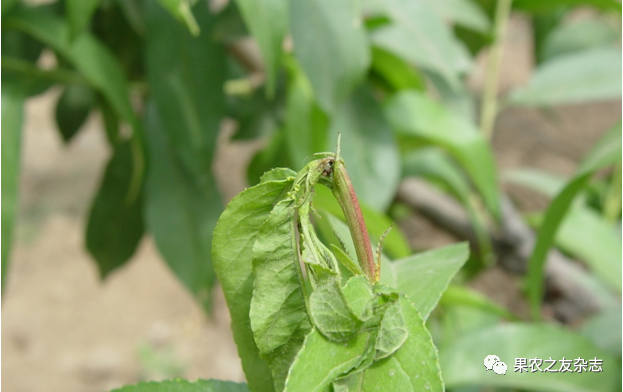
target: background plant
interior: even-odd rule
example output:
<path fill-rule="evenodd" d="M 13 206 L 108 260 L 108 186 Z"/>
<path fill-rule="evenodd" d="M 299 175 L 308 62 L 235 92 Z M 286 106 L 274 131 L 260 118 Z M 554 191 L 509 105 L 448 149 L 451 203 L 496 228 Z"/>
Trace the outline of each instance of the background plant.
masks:
<path fill-rule="evenodd" d="M 151 234 L 169 267 L 207 308 L 215 276 L 209 263 L 211 233 L 223 207 L 211 171 L 218 126 L 225 116 L 238 120 L 237 138 L 266 138 L 268 147 L 254 158 L 248 170 L 251 185 L 268 169 L 279 165 L 299 170 L 314 152 L 331 150 L 338 131 L 343 135 L 343 157 L 355 171 L 352 175 L 372 236 L 378 239 L 390 222 L 381 212 L 389 212 L 400 181 L 405 175 L 419 175 L 460 202 L 471 218 L 479 247 L 462 272 L 466 279 L 496 259 L 491 252 L 497 243 L 489 234 L 510 219 L 503 206 L 489 142 L 495 110 L 496 61 L 491 63 L 481 116 L 476 116 L 475 99 L 463 84 L 472 59 L 484 47 L 496 48 L 510 9 L 532 17 L 536 68 L 529 85 L 500 98 L 500 105 L 529 105 L 542 107 L 620 97 L 620 4 L 614 1 L 563 1 L 543 2 L 518 0 L 511 2 L 457 1 L 450 7 L 431 2 L 363 2 L 359 4 L 328 2 L 236 2 L 212 13 L 204 2 L 176 1 L 70 1 L 35 7 L 8 0 L 2 3 L 3 30 L 2 47 L 3 203 L 2 231 L 10 239 L 15 212 L 22 105 L 25 99 L 59 83 L 64 89 L 55 112 L 62 137 L 69 142 L 91 110 L 100 110 L 113 153 L 90 213 L 86 239 L 103 277 L 129 260 L 145 231 Z M 620 123 L 592 153 L 567 185 L 531 172 L 504 173 L 501 178 L 536 187 L 553 198 L 544 216 L 531 216 L 528 222 L 538 229 L 537 245 L 528 265 L 527 289 L 535 319 L 540 317 L 545 256 L 552 243 L 590 266 L 575 281 L 602 309 L 594 320 L 615 320 L 613 330 L 620 330 L 620 243 L 615 232 L 620 229 Z M 447 387 L 487 383 L 480 371 L 453 378 L 451 365 L 444 365 L 444 358 L 456 358 L 466 341 L 476 341 L 467 328 L 451 330 L 453 317 L 460 317 L 466 306 L 489 309 L 476 322 L 491 325 L 493 339 L 479 347 L 499 347 L 509 334 L 532 341 L 559 334 L 557 330 L 521 324 L 505 329 L 490 319 L 504 313 L 479 303 L 463 286 L 457 285 L 462 294 L 442 298 L 442 308 L 432 321 L 444 326 L 440 348 Z M 568 379 L 547 376 L 547 380 L 503 378 L 517 388 L 537 388 L 550 381 L 549 389 L 569 390 Z M 411 251 L 397 229 L 386 240 L 386 252 L 394 258 L 407 257 Z M 261 66 L 235 44 L 237 38 L 250 34 L 256 39 L 262 55 Z M 621 344 L 599 341 L 605 336 L 594 328 L 600 322 L 590 320 L 584 333 L 609 351 Z M 56 66 L 44 69 L 36 62 L 44 48 L 55 53 Z M 578 19 L 570 17 L 576 6 L 591 6 L 591 16 Z M 581 384 L 588 390 L 606 390 L 608 386 L 588 378 Z M 8 245 L 2 249 L 2 279 L 7 278 Z M 589 344 L 570 332 L 570 342 Z M 555 338 L 561 347 L 575 347 Z M 621 356 L 615 349 L 607 360 Z M 597 169 L 607 176 L 591 176 Z"/>

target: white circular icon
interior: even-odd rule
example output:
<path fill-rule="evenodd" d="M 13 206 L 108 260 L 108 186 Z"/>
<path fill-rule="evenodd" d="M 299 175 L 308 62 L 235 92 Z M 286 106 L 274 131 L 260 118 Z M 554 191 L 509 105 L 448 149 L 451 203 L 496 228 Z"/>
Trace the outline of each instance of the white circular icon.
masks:
<path fill-rule="evenodd" d="M 500 361 L 500 359 L 498 356 L 494 355 L 488 355 L 484 360 L 484 366 L 485 366 L 487 370 L 491 370 L 493 367 L 493 366 L 495 363 Z"/>
<path fill-rule="evenodd" d="M 493 371 L 497 374 L 505 374 L 507 369 L 507 365 L 504 362 L 498 361 L 493 364 Z"/>

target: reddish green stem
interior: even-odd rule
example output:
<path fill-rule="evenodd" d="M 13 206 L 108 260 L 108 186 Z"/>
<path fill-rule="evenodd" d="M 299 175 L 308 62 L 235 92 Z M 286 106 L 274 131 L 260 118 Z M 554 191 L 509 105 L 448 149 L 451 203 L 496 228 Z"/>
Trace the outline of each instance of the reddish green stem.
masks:
<path fill-rule="evenodd" d="M 345 216 L 354 244 L 357 257 L 360 265 L 371 283 L 375 283 L 379 278 L 377 268 L 374 259 L 374 254 L 371 247 L 370 241 L 361 209 L 354 189 L 342 160 L 338 158 L 335 162 L 333 176 L 333 187 L 332 191 L 338 202 Z"/>

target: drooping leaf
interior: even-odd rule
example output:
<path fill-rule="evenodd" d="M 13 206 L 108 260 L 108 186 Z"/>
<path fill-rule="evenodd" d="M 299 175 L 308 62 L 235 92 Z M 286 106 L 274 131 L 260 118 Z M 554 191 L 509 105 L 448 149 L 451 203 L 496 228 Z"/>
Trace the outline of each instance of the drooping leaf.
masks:
<path fill-rule="evenodd" d="M 74 38 L 85 30 L 90 23 L 92 16 L 99 4 L 100 0 L 67 0 L 65 3 L 65 8 L 69 25 L 70 33 L 70 37 Z"/>
<path fill-rule="evenodd" d="M 462 335 L 453 344 L 440 348 L 440 360 L 446 385 L 449 389 L 472 385 L 493 386 L 536 391 L 567 392 L 571 391 L 584 392 L 600 392 L 614 390 L 614 382 L 620 379 L 621 370 L 614 357 L 590 343 L 586 338 L 559 327 L 548 325 L 533 325 L 521 323 L 499 324 Z M 515 362 L 518 358 L 531 359 L 538 358 L 544 360 L 552 359 L 558 361 L 552 369 L 557 370 L 561 367 L 560 359 L 572 360 L 570 368 L 573 373 L 541 372 L 515 371 Z M 579 358 L 588 361 L 595 358 L 603 360 L 602 368 L 603 372 L 584 371 L 580 373 L 574 372 L 574 361 Z M 486 371 L 482 361 L 489 355 L 496 355 L 508 366 L 505 375 L 496 374 L 492 371 Z M 545 369 L 548 365 L 544 361 L 540 369 Z"/>
<path fill-rule="evenodd" d="M 351 99 L 337 111 L 330 128 L 330 140 L 337 140 L 337 135 L 341 133 L 341 154 L 347 164 L 347 168 L 358 198 L 370 206 L 381 211 L 386 209 L 393 198 L 400 179 L 400 165 L 397 146 L 379 105 L 369 88 L 361 88 L 356 90 Z"/>
<path fill-rule="evenodd" d="M 614 99 L 621 97 L 622 77 L 620 71 L 622 66 L 621 51 L 613 47 L 606 47 L 593 49 L 561 55 L 541 64 L 533 74 L 528 86 L 513 91 L 509 98 L 509 103 L 527 106 L 548 106 Z"/>
<path fill-rule="evenodd" d="M 528 265 L 527 287 L 533 318 L 540 318 L 540 305 L 543 291 L 544 267 L 548 251 L 553 242 L 558 228 L 577 193 L 581 191 L 589 180 L 593 172 L 601 168 L 615 163 L 621 160 L 621 123 L 619 122 L 601 138 L 597 144 L 589 153 L 572 179 L 558 194 L 550 204 L 546 212 L 538 233 L 536 243 Z"/>
<path fill-rule="evenodd" d="M 186 287 L 209 310 L 211 291 L 216 278 L 213 269 L 210 255 L 212 232 L 223 207 L 221 199 L 211 172 L 206 173 L 201 182 L 189 172 L 180 160 L 163 126 L 164 122 L 161 118 L 154 104 L 149 103 L 145 125 L 150 157 L 145 187 L 145 211 L 146 225 L 152 235 L 160 252 L 169 266 Z"/>
<path fill-rule="evenodd" d="M 290 2 L 290 23 L 294 45 L 294 54 L 309 79 L 320 106 L 328 113 L 332 113 L 339 103 L 345 100 L 354 87 L 361 81 L 369 65 L 370 57 L 367 41 L 363 28 L 360 15 L 356 14 L 353 2 L 337 2 L 329 0 L 310 1 L 302 0 L 295 0 Z"/>
<path fill-rule="evenodd" d="M 266 359 L 273 372 L 276 391 L 282 391 L 288 371 L 307 334 L 311 329 L 301 285 L 303 272 L 297 271 L 299 260 L 297 252 L 293 201 L 282 201 L 275 206 L 257 234 L 256 241 L 252 248 L 254 285 L 249 314 L 251 329 L 261 356 Z"/>
<path fill-rule="evenodd" d="M 192 36 L 164 10 L 153 2 L 147 2 L 146 7 L 147 40 L 146 49 L 147 73 L 149 84 L 169 141 L 174 147 L 175 154 L 199 183 L 206 182 L 211 175 L 211 165 L 220 124 L 225 112 L 225 98 L 223 92 L 223 86 L 226 76 L 226 65 L 223 47 L 212 39 L 210 32 L 215 20 L 206 2 L 198 2 L 193 9 L 202 32 L 199 36 Z"/>
<path fill-rule="evenodd" d="M 266 362 L 261 358 L 251 330 L 249 314 L 254 282 L 252 267 L 252 249 L 261 226 L 267 220 L 274 205 L 290 185 L 292 181 L 267 181 L 246 190 L 237 196 L 230 202 L 220 218 L 213 235 L 213 254 L 214 266 L 225 295 L 232 319 L 232 329 L 249 387 L 253 392 L 273 391 L 274 387 L 271 370 Z"/>
<path fill-rule="evenodd" d="M 112 156 L 107 166 L 100 187 L 92 205 L 86 229 L 86 247 L 96 260 L 99 268 L 100 276 L 104 278 L 115 269 L 125 264 L 134 253 L 143 234 L 144 229 L 143 220 L 143 204 L 142 195 L 131 200 L 127 197 L 129 188 L 131 184 L 131 172 L 127 169 L 131 166 L 132 154 L 130 142 L 124 142 L 116 145 Z"/>
<path fill-rule="evenodd" d="M 469 249 L 466 243 L 460 243 L 420 253 L 398 260 L 383 266 L 385 268 L 391 268 L 396 279 L 395 287 L 398 292 L 405 293 L 425 320 L 436 305 L 452 278 L 469 258 Z"/>
<path fill-rule="evenodd" d="M 251 33 L 257 41 L 264 61 L 267 80 L 267 91 L 270 96 L 274 93 L 276 79 L 281 57 L 283 40 L 288 29 L 288 11 L 289 5 L 287 0 L 268 0 L 264 1 L 244 0 L 235 0 L 245 21 Z"/>
<path fill-rule="evenodd" d="M 392 0 L 390 1 L 377 1 L 378 6 L 382 11 L 393 23 L 373 30 L 371 34 L 371 39 L 374 44 L 399 56 L 423 68 L 441 75 L 454 88 L 459 88 L 460 82 L 459 75 L 467 71 L 469 66 L 469 59 L 465 50 L 460 47 L 449 29 L 426 1 Z M 432 41 L 430 37 L 436 37 Z"/>
<path fill-rule="evenodd" d="M 461 164 L 482 196 L 487 207 L 495 217 L 500 217 L 500 204 L 493 155 L 490 147 L 481 134 L 470 121 L 448 111 L 440 105 L 424 95 L 413 91 L 399 93 L 390 99 L 386 106 L 385 112 L 392 127 L 399 133 L 409 137 L 414 137 L 434 144 L 448 150 L 453 157 Z"/>
<path fill-rule="evenodd" d="M 197 36 L 200 34 L 202 27 L 197 22 L 194 16 L 191 7 L 198 1 L 194 0 L 158 0 L 161 6 L 165 8 L 170 14 L 180 22 L 183 23 L 192 35 Z"/>
<path fill-rule="evenodd" d="M 55 117 L 58 128 L 65 143 L 69 142 L 78 132 L 86 120 L 95 102 L 95 97 L 93 91 L 88 87 L 75 84 L 66 87 L 57 102 L 55 113 Z"/>
<path fill-rule="evenodd" d="M 491 22 L 482 8 L 475 2 L 471 0 L 454 0 L 440 1 L 428 0 L 430 4 L 440 16 L 444 19 L 452 21 L 454 24 L 459 25 L 477 32 L 486 33 L 491 29 Z"/>
<path fill-rule="evenodd" d="M 412 66 L 396 55 L 388 51 L 378 47 L 373 46 L 371 49 L 372 56 L 371 65 L 372 71 L 382 77 L 389 85 L 392 89 L 399 90 L 407 89 L 424 90 L 425 86 L 423 75 Z"/>
<path fill-rule="evenodd" d="M 569 53 L 582 51 L 597 47 L 606 47 L 614 45 L 620 34 L 614 27 L 610 26 L 602 20 L 592 19 L 579 21 L 575 23 L 559 24 L 546 36 L 542 46 L 540 55 L 541 59 L 546 61 L 555 57 Z"/>
<path fill-rule="evenodd" d="M 241 383 L 235 383 L 230 381 L 212 380 L 199 380 L 192 382 L 180 379 L 168 380 L 157 382 L 152 381 L 144 382 L 135 385 L 131 385 L 116 389 L 110 392 L 248 392 L 249 390 L 245 384 Z"/>
<path fill-rule="evenodd" d="M 20 159 L 21 155 L 21 133 L 23 118 L 23 94 L 13 86 L 5 82 L 1 93 L 2 121 L 2 140 L 1 144 L 2 154 L 2 186 L 1 197 L 2 201 L 1 228 L 3 243 L 1 254 L 1 288 L 4 292 L 7 279 L 10 251 L 12 243 L 16 216 L 17 212 Z"/>

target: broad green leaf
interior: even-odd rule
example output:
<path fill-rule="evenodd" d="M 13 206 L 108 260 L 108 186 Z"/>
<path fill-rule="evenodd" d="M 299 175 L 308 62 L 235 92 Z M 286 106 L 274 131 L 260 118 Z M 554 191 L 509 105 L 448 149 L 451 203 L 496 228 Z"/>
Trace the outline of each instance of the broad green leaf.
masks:
<path fill-rule="evenodd" d="M 460 243 L 416 254 L 382 266 L 386 268 L 391 268 L 396 279 L 395 287 L 398 292 L 405 293 L 419 311 L 423 318 L 427 319 L 429 314 L 435 307 L 452 278 L 468 259 L 469 249 L 466 243 Z"/>
<path fill-rule="evenodd" d="M 500 204 L 493 155 L 490 147 L 481 134 L 469 120 L 448 111 L 440 105 L 424 95 L 413 91 L 397 93 L 388 101 L 385 111 L 392 128 L 400 134 L 429 142 L 448 150 L 453 157 L 461 164 L 482 196 L 487 207 L 495 217 L 500 217 Z"/>
<path fill-rule="evenodd" d="M 95 102 L 94 92 L 89 87 L 73 84 L 66 87 L 57 102 L 55 113 L 55 117 L 58 128 L 65 143 L 69 142 L 78 132 L 86 120 Z M 131 168 L 131 160 L 129 163 Z"/>
<path fill-rule="evenodd" d="M 376 29 L 371 32 L 371 40 L 374 44 L 399 56 L 427 70 L 437 73 L 446 79 L 453 88 L 458 88 L 462 84 L 458 76 L 467 71 L 470 62 L 466 52 L 453 37 L 451 31 L 437 15 L 428 2 L 424 1 L 396 0 L 382 1 L 376 0 L 383 12 L 393 23 Z M 435 37 L 434 41 L 430 37 Z"/>
<path fill-rule="evenodd" d="M 620 98 L 622 79 L 621 72 L 622 62 L 620 49 L 612 47 L 605 47 L 570 53 L 558 56 L 540 65 L 533 74 L 528 86 L 513 91 L 509 97 L 509 103 L 524 106 L 548 106 L 614 99 Z"/>
<path fill-rule="evenodd" d="M 266 359 L 273 372 L 276 391 L 282 391 L 288 370 L 311 328 L 301 285 L 302 281 L 302 272 L 298 271 L 299 265 L 299 256 L 297 252 L 293 201 L 282 201 L 275 206 L 257 234 L 256 241 L 252 248 L 253 260 L 254 287 L 249 313 L 251 329 L 261 356 Z"/>
<path fill-rule="evenodd" d="M 622 250 L 621 239 L 615 232 L 615 228 L 599 215 L 589 208 L 571 208 L 564 219 L 556 236 L 556 244 L 565 251 L 582 259 L 608 286 L 621 292 L 622 288 L 621 277 L 623 273 L 621 259 Z"/>
<path fill-rule="evenodd" d="M 541 49 L 540 57 L 545 61 L 567 53 L 576 52 L 602 46 L 611 46 L 615 44 L 620 34 L 614 27 L 608 25 L 604 20 L 593 19 L 579 21 L 575 23 L 561 23 L 546 36 Z"/>
<path fill-rule="evenodd" d="M 620 366 L 613 356 L 595 346 L 582 336 L 556 326 L 532 324 L 514 323 L 512 324 L 499 324 L 461 336 L 453 344 L 440 348 L 440 360 L 446 385 L 449 389 L 472 385 L 492 386 L 535 391 L 566 392 L 613 391 L 615 381 L 620 380 Z M 604 372 L 593 372 L 571 373 L 515 371 L 515 362 L 517 358 L 533 359 L 538 358 L 545 360 L 550 358 L 558 361 L 565 359 L 575 361 L 578 357 L 588 361 L 595 358 L 603 360 L 602 368 Z M 483 365 L 484 359 L 489 355 L 496 355 L 508 366 L 505 375 L 496 374 L 492 371 L 486 371 Z M 559 361 L 552 369 L 558 370 L 561 366 Z M 542 369 L 546 368 L 549 364 L 543 363 Z M 574 366 L 572 361 L 570 368 L 573 372 Z"/>
<path fill-rule="evenodd" d="M 100 0 L 67 0 L 65 3 L 65 9 L 69 25 L 70 35 L 73 38 L 77 36 L 85 30 L 86 30 L 90 23 L 93 15 L 99 4 Z"/>
<path fill-rule="evenodd" d="M 131 167 L 132 155 L 130 142 L 124 142 L 116 145 L 103 177 L 99 190 L 93 201 L 86 229 L 86 247 L 96 260 L 99 268 L 100 276 L 104 278 L 115 269 L 125 264 L 134 253 L 144 232 L 142 195 L 131 200 L 126 197 L 131 181 L 131 173 L 127 168 Z"/>
<path fill-rule="evenodd" d="M 622 344 L 621 333 L 618 332 L 622 330 L 622 312 L 620 306 L 616 305 L 605 309 L 594 315 L 586 321 L 581 330 L 582 335 L 586 337 L 590 340 L 597 346 L 620 358 Z"/>
<path fill-rule="evenodd" d="M 428 0 L 429 3 L 443 19 L 452 21 L 454 24 L 462 26 L 481 33 L 488 33 L 491 28 L 491 22 L 482 8 L 475 2 L 471 0 L 450 0 L 442 1 Z"/>
<path fill-rule="evenodd" d="M 375 345 L 375 360 L 379 360 L 388 357 L 401 347 L 408 337 L 410 332 L 405 324 L 402 308 L 400 302 L 394 302 L 389 304 L 383 315 L 376 340 Z"/>
<path fill-rule="evenodd" d="M 69 29 L 65 23 L 51 13 L 33 9 L 24 9 L 12 14 L 3 21 L 3 28 L 15 28 L 46 44 L 74 66 L 89 83 L 92 87 L 100 92 L 121 119 L 130 124 L 132 131 L 133 164 L 132 169 L 132 183 L 131 188 L 128 192 L 130 198 L 137 197 L 143 180 L 144 172 L 144 151 L 142 130 L 138 118 L 133 109 L 129 98 L 127 82 L 120 66 L 116 59 L 105 46 L 90 34 L 86 32 L 70 42 L 69 37 Z"/>
<path fill-rule="evenodd" d="M 372 314 L 372 310 L 373 293 L 372 288 L 366 277 L 362 274 L 354 276 L 348 280 L 346 284 L 342 289 L 343 294 L 350 308 L 357 317 L 363 320 L 369 319 Z"/>
<path fill-rule="evenodd" d="M 222 208 L 222 202 L 210 171 L 200 181 L 189 172 L 179 159 L 173 146 L 169 141 L 160 116 L 154 104 L 149 102 L 145 127 L 150 157 L 145 187 L 145 211 L 146 225 L 153 236 L 157 247 L 167 263 L 176 275 L 208 310 L 215 278 L 210 255 L 212 232 Z"/>
<path fill-rule="evenodd" d="M 385 391 L 417 392 L 422 391 L 444 391 L 444 385 L 441 376 L 437 351 L 421 317 L 407 298 L 401 297 L 398 303 L 403 314 L 405 323 L 409 332 L 407 338 L 395 354 L 385 359 L 375 362 L 369 367 L 364 370 L 354 374 L 347 379 L 348 389 L 335 388 L 336 392 L 342 391 L 359 392 L 380 390 Z"/>
<path fill-rule="evenodd" d="M 236 0 L 236 3 L 251 33 L 257 41 L 264 61 L 267 80 L 267 90 L 269 95 L 273 95 L 275 88 L 276 80 L 281 58 L 283 40 L 288 29 L 288 14 L 289 2 L 286 0 L 266 0 L 262 1 L 248 0 Z"/>
<path fill-rule="evenodd" d="M 23 120 L 23 94 L 5 81 L 1 96 L 2 117 L 2 141 L 1 146 L 2 152 L 1 156 L 2 166 L 2 184 L 1 198 L 2 202 L 1 225 L 1 231 L 3 242 L 1 257 L 1 288 L 4 292 L 8 272 L 9 258 L 13 237 L 18 201 L 21 140 L 21 132 Z"/>
<path fill-rule="evenodd" d="M 212 161 L 220 123 L 225 113 L 225 99 L 222 87 L 226 77 L 226 65 L 223 47 L 212 39 L 210 32 L 216 18 L 210 13 L 207 2 L 198 2 L 193 11 L 197 17 L 202 32 L 199 36 L 193 37 L 163 9 L 153 2 L 148 2 L 146 13 L 147 34 L 146 55 L 148 79 L 152 94 L 169 141 L 173 145 L 176 156 L 199 183 L 210 181 Z"/>
<path fill-rule="evenodd" d="M 135 385 L 125 386 L 110 392 L 248 392 L 249 390 L 245 384 L 241 383 L 235 383 L 230 381 L 212 380 L 204 380 L 200 379 L 193 382 L 181 379 L 175 379 L 156 382 L 152 381 L 142 382 Z"/>
<path fill-rule="evenodd" d="M 366 225 L 373 239 L 377 241 L 392 225 L 392 220 L 387 216 L 369 207 L 365 203 L 360 202 Z M 395 258 L 406 257 L 412 253 L 411 249 L 404 235 L 399 227 L 394 227 L 389 232 L 385 238 L 384 245 L 384 249 L 391 257 Z M 344 221 L 344 216 L 342 210 L 328 188 L 317 186 L 314 199 L 314 205 L 318 208 L 323 209 Z M 317 222 L 321 226 L 323 222 Z M 351 257 L 355 255 L 354 250 Z"/>
<path fill-rule="evenodd" d="M 386 81 L 392 89 L 399 90 L 407 89 L 424 90 L 425 84 L 422 74 L 401 58 L 390 52 L 381 48 L 373 46 L 371 49 L 372 57 L 372 61 L 371 65 L 372 71 L 376 73 Z"/>
<path fill-rule="evenodd" d="M 194 16 L 191 7 L 198 1 L 194 0 L 158 0 L 161 6 L 165 8 L 170 14 L 180 22 L 183 23 L 192 35 L 197 36 L 200 34 L 202 27 L 197 22 Z M 201 20 L 201 17 L 197 18 Z"/>
<path fill-rule="evenodd" d="M 545 214 L 544 220 L 540 227 L 534 249 L 528 264 L 527 289 L 533 317 L 540 318 L 540 305 L 543 291 L 544 267 L 548 251 L 554 240 L 557 230 L 574 198 L 585 187 L 593 172 L 601 168 L 615 163 L 621 160 L 621 122 L 609 130 L 589 153 L 572 179 L 550 204 Z"/>
<path fill-rule="evenodd" d="M 286 381 L 285 392 L 292 392 L 307 391 L 312 392 L 327 391 L 332 382 L 342 374 L 357 366 L 362 361 L 362 357 L 369 343 L 370 334 L 366 332 L 359 334 L 349 341 L 340 343 L 330 341 L 321 334 L 315 328 L 308 335 L 290 370 Z"/>
<path fill-rule="evenodd" d="M 364 321 L 350 308 L 340 286 L 341 282 L 337 279 L 330 279 L 314 288 L 309 300 L 309 309 L 311 318 L 315 327 L 326 337 L 331 341 L 340 342 L 349 340 L 355 335 L 359 333 Z M 370 300 L 371 291 L 366 299 Z"/>
<path fill-rule="evenodd" d="M 260 356 L 251 330 L 249 314 L 254 285 L 252 266 L 252 249 L 260 229 L 269 216 L 274 205 L 291 185 L 291 181 L 266 181 L 241 193 L 230 202 L 221 216 L 214 231 L 212 252 L 215 270 L 222 286 L 232 319 L 232 329 L 249 387 L 253 392 L 273 391 L 274 387 L 271 371 L 267 364 Z"/>
<path fill-rule="evenodd" d="M 326 112 L 331 113 L 336 109 L 337 105 L 346 99 L 354 87 L 362 80 L 369 65 L 370 57 L 366 36 L 362 25 L 361 16 L 357 14 L 353 3 L 348 1 L 316 0 L 318 1 L 292 0 L 290 4 L 290 23 L 294 45 L 294 54 L 309 79 L 319 104 Z"/>
<path fill-rule="evenodd" d="M 394 198 L 400 177 L 400 163 L 396 144 L 382 111 L 371 90 L 367 87 L 356 90 L 351 99 L 335 113 L 330 130 L 330 140 L 337 140 L 337 135 L 341 133 L 341 154 L 347 164 L 347 169 L 358 198 L 369 206 L 381 211 L 385 210 Z"/>
<path fill-rule="evenodd" d="M 287 150 L 294 169 L 300 169 L 310 160 L 314 153 L 327 150 L 328 140 L 327 133 L 330 119 L 317 105 L 309 82 L 297 65 L 293 64 L 289 67 L 289 79 L 286 102 L 285 125 L 285 138 L 287 145 Z"/>
<path fill-rule="evenodd" d="M 264 173 L 260 178 L 260 182 L 262 183 L 270 181 L 283 181 L 287 180 L 291 177 L 290 181 L 295 177 L 297 173 L 290 169 L 286 168 L 276 168 Z"/>

